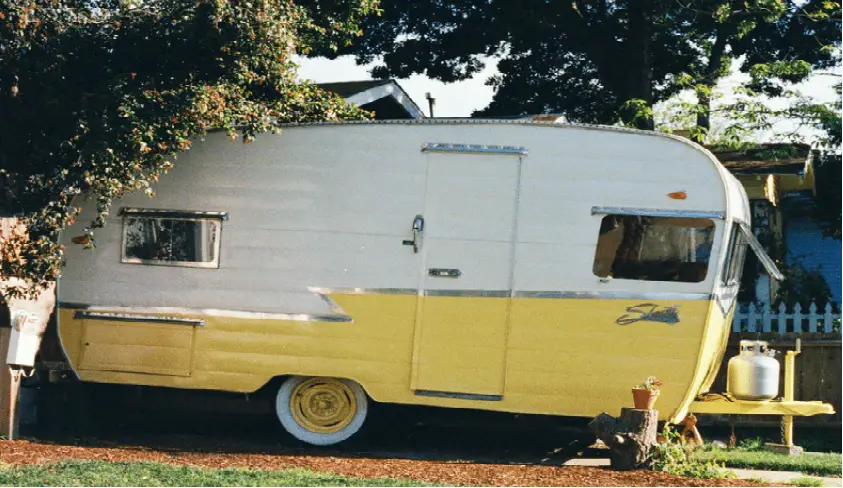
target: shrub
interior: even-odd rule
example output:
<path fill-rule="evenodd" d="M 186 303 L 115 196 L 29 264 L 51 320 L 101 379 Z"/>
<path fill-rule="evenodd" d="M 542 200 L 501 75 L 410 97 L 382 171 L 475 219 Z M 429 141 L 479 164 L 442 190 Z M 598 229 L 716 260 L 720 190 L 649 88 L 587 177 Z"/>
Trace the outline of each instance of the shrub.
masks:
<path fill-rule="evenodd" d="M 664 440 L 653 448 L 651 466 L 652 470 L 689 477 L 709 479 L 714 478 L 726 478 L 731 476 L 723 470 L 723 465 L 711 459 L 701 459 L 696 453 L 694 448 L 685 444 L 682 439 L 680 434 L 666 425 L 662 433 Z"/>
<path fill-rule="evenodd" d="M 819 479 L 810 477 L 798 477 L 800 478 L 795 478 L 789 481 L 788 483 L 794 486 L 805 487 L 819 487 L 823 486 L 823 481 Z"/>

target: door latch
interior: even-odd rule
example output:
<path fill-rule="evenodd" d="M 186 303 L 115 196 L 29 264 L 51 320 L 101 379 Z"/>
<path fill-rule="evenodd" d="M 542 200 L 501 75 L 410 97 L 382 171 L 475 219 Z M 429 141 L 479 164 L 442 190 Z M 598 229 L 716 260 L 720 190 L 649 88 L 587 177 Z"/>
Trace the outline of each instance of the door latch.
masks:
<path fill-rule="evenodd" d="M 414 218 L 411 229 L 414 237 L 410 240 L 403 240 L 401 244 L 412 246 L 414 253 L 418 253 L 419 248 L 421 239 L 421 234 L 424 228 L 424 219 L 422 215 L 418 215 Z"/>
<path fill-rule="evenodd" d="M 459 278 L 462 274 L 459 269 L 433 268 L 428 269 L 428 275 L 432 277 L 440 277 Z"/>

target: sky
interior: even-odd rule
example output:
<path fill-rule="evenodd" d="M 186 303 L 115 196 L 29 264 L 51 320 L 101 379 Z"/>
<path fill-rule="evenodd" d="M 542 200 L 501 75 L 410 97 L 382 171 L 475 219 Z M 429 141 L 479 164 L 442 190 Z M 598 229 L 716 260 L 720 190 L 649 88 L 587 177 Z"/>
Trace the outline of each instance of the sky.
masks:
<path fill-rule="evenodd" d="M 492 100 L 493 90 L 484 84 L 487 78 L 497 72 L 494 63 L 487 64 L 486 69 L 470 80 L 448 84 L 433 80 L 421 75 L 415 75 L 407 79 L 396 80 L 424 112 L 429 117 L 428 103 L 424 94 L 430 92 L 435 99 L 434 114 L 437 117 L 469 117 L 473 110 L 483 108 Z M 353 81 L 371 79 L 368 67 L 357 66 L 352 56 L 343 56 L 335 60 L 330 60 L 323 58 L 300 58 L 299 77 L 317 82 L 332 82 Z"/>
<path fill-rule="evenodd" d="M 497 72 L 494 60 L 490 60 L 483 71 L 468 80 L 447 84 L 419 75 L 415 75 L 407 79 L 396 80 L 425 113 L 429 116 L 428 103 L 424 94 L 429 92 L 435 98 L 434 115 L 438 117 L 469 117 L 472 111 L 483 108 L 492 100 L 493 90 L 485 85 L 485 81 Z M 369 71 L 370 67 L 356 65 L 352 56 L 344 56 L 334 60 L 319 58 L 299 58 L 300 67 L 299 77 L 317 82 L 334 82 L 364 80 L 370 79 Z M 838 68 L 833 76 L 822 74 L 813 75 L 808 81 L 797 86 L 799 90 L 819 103 L 833 102 L 837 96 L 832 87 L 834 83 L 839 80 L 841 72 Z M 746 75 L 734 74 L 724 79 L 720 85 L 720 90 L 728 94 L 730 87 L 736 86 Z"/>

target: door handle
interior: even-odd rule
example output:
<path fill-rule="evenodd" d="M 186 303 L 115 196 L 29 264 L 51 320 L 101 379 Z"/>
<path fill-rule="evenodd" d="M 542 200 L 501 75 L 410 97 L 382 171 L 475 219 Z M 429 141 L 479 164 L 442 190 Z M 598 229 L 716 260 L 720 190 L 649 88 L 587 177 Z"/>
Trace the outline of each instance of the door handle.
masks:
<path fill-rule="evenodd" d="M 412 240 L 403 240 L 401 244 L 406 245 L 413 246 L 414 253 L 418 253 L 419 248 L 421 239 L 421 234 L 424 228 L 424 219 L 422 215 L 417 215 L 414 219 L 411 228 L 413 236 Z"/>

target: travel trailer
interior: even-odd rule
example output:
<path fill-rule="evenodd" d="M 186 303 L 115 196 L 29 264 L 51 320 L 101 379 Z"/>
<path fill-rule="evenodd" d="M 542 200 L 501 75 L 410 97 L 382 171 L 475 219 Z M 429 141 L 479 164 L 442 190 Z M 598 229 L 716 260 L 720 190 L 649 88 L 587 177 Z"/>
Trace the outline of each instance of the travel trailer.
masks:
<path fill-rule="evenodd" d="M 724 353 L 746 248 L 750 246 L 773 276 L 781 277 L 750 231 L 748 201 L 740 184 L 707 151 L 687 140 L 658 133 L 527 120 L 428 120 L 415 121 L 330 123 L 285 127 L 280 135 L 264 135 L 246 146 L 217 131 L 177 158 L 174 169 L 156 185 L 154 198 L 134 193 L 117 202 L 92 251 L 72 242 L 95 211 L 92 203 L 62 236 L 68 264 L 58 285 L 60 339 L 72 367 L 82 381 L 251 392 L 272 384 L 275 409 L 284 428 L 303 442 L 327 446 L 347 439 L 363 425 L 371 401 L 591 418 L 631 404 L 630 387 L 654 375 L 664 383 L 658 405 L 662 419 L 677 421 L 712 383 Z"/>

